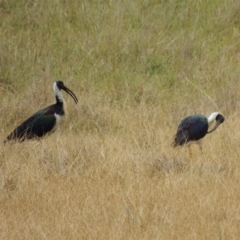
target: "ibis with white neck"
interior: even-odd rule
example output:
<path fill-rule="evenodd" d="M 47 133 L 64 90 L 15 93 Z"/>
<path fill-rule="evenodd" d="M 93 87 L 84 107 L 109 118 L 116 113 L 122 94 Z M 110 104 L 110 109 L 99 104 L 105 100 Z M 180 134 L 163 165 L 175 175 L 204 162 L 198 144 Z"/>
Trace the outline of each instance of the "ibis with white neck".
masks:
<path fill-rule="evenodd" d="M 203 115 L 192 115 L 184 118 L 180 123 L 178 127 L 177 132 L 175 136 L 173 145 L 174 147 L 179 146 L 181 146 L 189 142 L 195 141 L 195 142 L 199 144 L 202 142 L 200 141 L 204 136 L 205 138 L 205 135 L 210 133 L 217 129 L 220 124 L 224 122 L 225 119 L 223 115 L 218 112 L 214 112 L 207 118 Z M 216 123 L 214 127 L 210 130 L 209 131 L 209 127 L 213 122 L 216 119 Z"/>
<path fill-rule="evenodd" d="M 37 138 L 41 138 L 45 135 L 54 131 L 59 122 L 65 114 L 64 107 L 63 98 L 61 90 L 63 90 L 69 94 L 77 104 L 78 100 L 75 94 L 71 90 L 67 88 L 61 80 L 59 80 L 54 82 L 53 87 L 54 92 L 56 100 L 56 103 L 48 106 L 38 111 L 28 118 L 11 132 L 7 137 L 6 142 L 12 140 L 16 140 L 21 142 L 27 139 Z"/>

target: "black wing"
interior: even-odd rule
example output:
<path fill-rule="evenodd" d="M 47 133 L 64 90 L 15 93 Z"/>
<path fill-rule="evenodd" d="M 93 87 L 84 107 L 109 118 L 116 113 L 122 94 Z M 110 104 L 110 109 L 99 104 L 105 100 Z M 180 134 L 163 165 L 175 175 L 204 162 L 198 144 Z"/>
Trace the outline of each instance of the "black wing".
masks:
<path fill-rule="evenodd" d="M 177 132 L 175 136 L 174 143 L 175 146 L 180 145 L 182 145 L 190 141 L 196 141 L 202 138 L 206 135 L 208 128 L 208 122 L 206 117 L 202 115 L 192 115 L 194 116 L 190 116 L 183 119 L 179 125 Z"/>
<path fill-rule="evenodd" d="M 41 137 L 47 133 L 51 131 L 56 123 L 56 118 L 54 114 L 55 113 L 53 104 L 52 105 L 40 110 L 33 115 L 27 119 L 15 129 L 11 132 L 7 138 L 7 141 L 19 139 L 20 141 L 24 141 L 26 139 L 30 139 L 36 137 Z"/>

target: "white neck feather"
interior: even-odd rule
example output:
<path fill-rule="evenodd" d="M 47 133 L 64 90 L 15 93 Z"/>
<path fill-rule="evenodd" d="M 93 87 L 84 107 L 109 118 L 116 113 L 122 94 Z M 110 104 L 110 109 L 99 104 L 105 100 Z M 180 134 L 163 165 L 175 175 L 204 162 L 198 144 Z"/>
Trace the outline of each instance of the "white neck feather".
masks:
<path fill-rule="evenodd" d="M 60 102 L 63 102 L 63 97 L 61 92 L 56 83 L 57 82 L 54 82 L 53 87 L 54 92 L 55 96 L 59 99 Z"/>
<path fill-rule="evenodd" d="M 210 125 L 216 118 L 219 113 L 217 112 L 213 112 L 208 118 L 208 124 Z"/>

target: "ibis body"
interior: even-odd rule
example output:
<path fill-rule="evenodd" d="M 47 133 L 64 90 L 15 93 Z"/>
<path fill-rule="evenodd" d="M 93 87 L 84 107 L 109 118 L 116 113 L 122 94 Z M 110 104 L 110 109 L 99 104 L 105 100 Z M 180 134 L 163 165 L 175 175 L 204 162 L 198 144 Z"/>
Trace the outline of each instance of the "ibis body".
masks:
<path fill-rule="evenodd" d="M 184 118 L 180 123 L 178 127 L 177 132 L 175 136 L 173 145 L 174 147 L 179 146 L 181 146 L 189 142 L 195 141 L 199 141 L 196 143 L 200 143 L 200 140 L 207 134 L 212 132 L 217 129 L 218 126 L 223 122 L 224 122 L 224 116 L 217 112 L 213 112 L 207 119 L 204 115 L 192 115 Z M 212 130 L 208 131 L 209 127 L 213 122 L 215 120 L 216 120 L 216 124 L 213 128 Z"/>
<path fill-rule="evenodd" d="M 53 83 L 53 88 L 56 100 L 56 103 L 39 110 L 27 119 L 17 127 L 10 133 L 5 141 L 16 140 L 21 142 L 27 139 L 40 138 L 44 136 L 45 134 L 53 132 L 61 119 L 65 114 L 64 109 L 64 105 L 61 90 L 66 91 L 74 100 L 77 104 L 78 100 L 76 96 L 71 90 L 66 87 L 62 81 L 59 80 Z"/>

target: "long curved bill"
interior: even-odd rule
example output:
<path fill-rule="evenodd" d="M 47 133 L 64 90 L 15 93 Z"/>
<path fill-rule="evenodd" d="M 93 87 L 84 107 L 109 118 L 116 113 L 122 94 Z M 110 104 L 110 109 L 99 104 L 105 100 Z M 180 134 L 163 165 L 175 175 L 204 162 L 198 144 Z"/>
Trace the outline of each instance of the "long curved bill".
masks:
<path fill-rule="evenodd" d="M 78 103 L 78 99 L 74 93 L 69 89 L 65 86 L 61 88 L 65 91 L 72 97 L 76 104 Z"/>
<path fill-rule="evenodd" d="M 224 122 L 225 119 L 224 118 L 222 115 L 219 115 L 219 117 L 216 121 L 216 125 L 212 128 L 214 129 L 211 129 L 211 130 L 207 132 L 207 134 L 212 132 L 217 129 L 220 124 Z"/>

